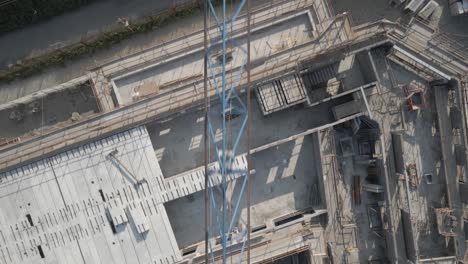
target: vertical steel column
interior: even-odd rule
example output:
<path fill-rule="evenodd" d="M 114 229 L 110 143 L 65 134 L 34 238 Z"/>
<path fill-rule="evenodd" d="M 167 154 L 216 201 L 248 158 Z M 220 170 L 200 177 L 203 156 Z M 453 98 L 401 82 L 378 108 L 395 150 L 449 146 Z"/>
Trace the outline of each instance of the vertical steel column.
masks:
<path fill-rule="evenodd" d="M 250 220 L 251 194 L 251 183 L 250 172 L 252 168 L 251 165 L 251 155 L 250 151 L 251 147 L 251 117 L 250 119 L 251 113 L 251 78 L 250 74 L 251 66 L 251 56 L 250 38 L 251 24 L 250 0 L 247 0 L 247 68 L 246 66 L 247 74 L 247 117 L 248 115 L 247 124 L 247 185 L 247 264 L 250 264 L 250 248 L 251 224 Z"/>
<path fill-rule="evenodd" d="M 209 160 L 208 153 L 208 116 L 208 89 L 207 85 L 208 73 L 208 50 L 207 52 L 208 44 L 208 27 L 207 23 L 208 5 L 207 0 L 203 0 L 204 26 L 204 89 L 204 150 L 204 162 L 205 174 L 204 172 L 205 180 L 205 188 L 204 195 L 205 209 L 204 207 L 205 219 L 205 263 L 208 263 L 208 248 L 209 232 L 208 227 L 209 205 L 209 194 L 208 187 L 209 189 L 208 168 L 208 164 Z"/>
<path fill-rule="evenodd" d="M 226 260 L 226 246 L 227 248 L 226 240 L 227 232 L 226 227 L 227 205 L 226 188 L 227 190 L 226 171 L 226 149 L 227 145 L 226 134 L 227 136 L 226 127 L 226 109 L 227 111 L 226 102 L 226 37 L 227 39 L 226 30 L 226 0 L 223 0 L 222 3 L 222 74 L 222 138 L 222 164 L 221 168 L 222 184 L 222 197 L 223 201 L 222 210 L 222 232 L 221 236 L 222 242 L 222 247 L 223 264 Z"/>

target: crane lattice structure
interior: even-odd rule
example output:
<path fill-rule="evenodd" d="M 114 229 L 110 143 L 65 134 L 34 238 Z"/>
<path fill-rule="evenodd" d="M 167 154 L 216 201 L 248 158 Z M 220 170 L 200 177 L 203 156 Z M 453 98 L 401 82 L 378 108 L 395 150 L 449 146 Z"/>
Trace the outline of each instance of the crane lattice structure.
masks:
<path fill-rule="evenodd" d="M 250 254 L 250 194 L 249 165 L 245 168 L 240 168 L 234 164 L 240 143 L 245 136 L 247 129 L 247 165 L 250 158 L 250 122 L 249 118 L 250 106 L 250 0 L 241 0 L 236 4 L 230 1 L 228 16 L 228 6 L 226 0 L 204 0 L 205 70 L 204 74 L 205 100 L 205 241 L 205 262 L 239 263 L 246 260 L 249 264 Z M 247 219 L 240 224 L 240 214 L 239 209 L 244 197 L 247 197 Z M 247 87 L 243 87 L 247 94 L 247 103 L 244 103 L 239 91 L 242 78 L 247 78 Z M 240 190 L 228 192 L 229 180 L 234 180 L 234 175 L 237 175 L 236 183 L 240 183 Z M 236 23 L 243 9 L 247 9 L 247 16 L 242 18 L 246 23 Z M 237 40 L 233 31 L 234 27 L 242 29 L 236 35 L 243 35 L 243 41 Z M 211 153 L 219 166 L 209 167 Z M 231 124 L 233 119 L 236 119 L 235 125 Z M 243 256 L 246 251 L 248 256 Z M 215 3 L 219 4 L 216 9 Z M 210 26 L 212 20 L 214 25 Z"/>

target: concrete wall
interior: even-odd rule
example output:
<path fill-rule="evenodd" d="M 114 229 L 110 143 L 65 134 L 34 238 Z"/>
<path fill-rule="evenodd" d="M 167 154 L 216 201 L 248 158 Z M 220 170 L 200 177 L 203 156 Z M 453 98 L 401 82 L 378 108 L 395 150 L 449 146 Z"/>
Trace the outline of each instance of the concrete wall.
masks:
<path fill-rule="evenodd" d="M 394 158 L 395 170 L 398 173 L 404 174 L 405 172 L 404 160 L 403 155 L 403 145 L 402 147 L 403 141 L 403 135 L 401 134 L 396 133 L 392 133 L 392 142 Z"/>
<path fill-rule="evenodd" d="M 401 216 L 403 231 L 406 254 L 407 258 L 412 261 L 415 262 L 418 256 L 417 255 L 417 251 L 414 247 L 415 244 L 413 242 L 414 239 L 410 214 L 404 210 L 400 210 L 401 212 Z"/>
<path fill-rule="evenodd" d="M 377 80 L 375 71 L 374 70 L 371 63 L 371 58 L 369 53 L 365 51 L 364 51 L 357 54 L 356 55 L 356 59 L 361 70 L 362 76 L 366 84 L 369 83 L 373 82 Z"/>

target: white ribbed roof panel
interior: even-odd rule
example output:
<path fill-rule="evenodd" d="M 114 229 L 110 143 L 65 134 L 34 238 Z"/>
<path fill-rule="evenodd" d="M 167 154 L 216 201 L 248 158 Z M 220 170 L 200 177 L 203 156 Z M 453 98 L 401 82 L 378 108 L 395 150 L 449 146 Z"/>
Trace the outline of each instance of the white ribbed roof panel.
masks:
<path fill-rule="evenodd" d="M 163 177 L 149 137 L 144 127 L 139 127 L 82 146 L 24 166 L 17 169 L 0 174 L 0 263 L 146 263 L 172 263 L 182 258 L 163 205 L 160 194 L 165 190 Z"/>

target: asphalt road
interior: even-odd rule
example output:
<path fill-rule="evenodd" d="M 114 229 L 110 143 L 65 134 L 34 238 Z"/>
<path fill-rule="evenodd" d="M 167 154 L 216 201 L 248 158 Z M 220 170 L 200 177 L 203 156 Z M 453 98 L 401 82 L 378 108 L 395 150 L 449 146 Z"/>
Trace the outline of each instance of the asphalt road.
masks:
<path fill-rule="evenodd" d="M 164 10 L 185 2 L 191 2 L 189 0 L 102 0 L 71 12 L 52 18 L 41 23 L 31 25 L 19 30 L 0 36 L 0 68 L 13 63 L 29 55 L 36 50 L 42 50 L 50 47 L 59 46 L 63 43 L 76 41 L 89 32 L 96 32 L 109 25 L 117 23 L 118 19 L 124 17 L 128 18 L 140 16 Z"/>

